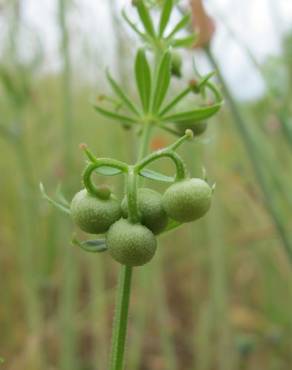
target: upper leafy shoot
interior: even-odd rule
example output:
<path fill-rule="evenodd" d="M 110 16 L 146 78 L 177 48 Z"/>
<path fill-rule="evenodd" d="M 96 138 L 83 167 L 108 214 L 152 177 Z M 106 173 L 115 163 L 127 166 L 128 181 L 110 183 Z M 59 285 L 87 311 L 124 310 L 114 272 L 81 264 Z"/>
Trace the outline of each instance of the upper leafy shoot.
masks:
<path fill-rule="evenodd" d="M 166 50 L 170 47 L 176 48 L 191 47 L 195 44 L 197 37 L 194 33 L 182 38 L 176 36 L 178 32 L 186 28 L 191 18 L 190 14 L 183 15 L 179 21 L 167 35 L 166 31 L 170 23 L 171 17 L 176 1 L 172 0 L 165 0 L 161 1 L 161 12 L 159 22 L 157 29 L 152 21 L 150 14 L 150 9 L 154 4 L 157 5 L 157 1 L 150 3 L 144 0 L 134 0 L 132 4 L 136 7 L 139 18 L 143 26 L 143 32 L 138 28 L 135 23 L 130 20 L 125 12 L 122 13 L 124 18 L 128 24 L 139 36 L 148 47 L 155 50 L 159 49 Z"/>
<path fill-rule="evenodd" d="M 193 81 L 176 96 L 164 104 L 168 94 L 175 61 L 175 54 L 170 50 L 175 47 L 191 47 L 196 39 L 194 34 L 181 37 L 176 36 L 180 31 L 185 29 L 190 20 L 190 14 L 184 15 L 171 29 L 170 25 L 171 17 L 176 1 L 172 0 L 155 1 L 151 4 L 144 0 L 134 0 L 133 4 L 136 8 L 142 27 L 131 21 L 123 11 L 123 15 L 126 21 L 130 26 L 143 40 L 145 47 L 139 49 L 136 55 L 134 68 L 137 91 L 140 99 L 140 107 L 137 102 L 129 97 L 124 90 L 107 71 L 107 78 L 116 98 L 103 97 L 103 99 L 113 104 L 113 106 L 106 107 L 100 104 L 94 104 L 95 109 L 104 116 L 118 122 L 125 127 L 150 122 L 167 131 L 176 135 L 179 134 L 167 125 L 170 123 L 174 123 L 189 119 L 197 122 L 211 117 L 219 110 L 222 104 L 222 97 L 215 85 L 210 80 L 214 73 L 203 76 L 196 72 L 199 81 Z M 207 103 L 187 111 L 178 113 L 174 108 L 190 93 L 200 94 Z M 150 12 L 154 3 L 161 8 L 158 24 L 154 24 Z M 153 51 L 156 56 L 160 54 L 155 68 L 151 68 L 151 60 L 148 56 L 149 49 Z M 215 98 L 213 102 L 207 100 L 209 91 Z"/>

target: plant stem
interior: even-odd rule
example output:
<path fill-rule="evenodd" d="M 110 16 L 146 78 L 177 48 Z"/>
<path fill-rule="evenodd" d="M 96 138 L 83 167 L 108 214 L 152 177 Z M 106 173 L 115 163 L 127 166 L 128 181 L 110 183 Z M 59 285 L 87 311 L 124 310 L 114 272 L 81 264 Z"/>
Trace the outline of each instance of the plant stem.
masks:
<path fill-rule="evenodd" d="M 140 161 L 147 153 L 152 130 L 152 124 L 150 123 L 146 123 L 144 126 L 141 140 L 139 150 L 138 157 L 138 161 Z"/>
<path fill-rule="evenodd" d="M 127 328 L 129 305 L 131 288 L 132 274 L 132 267 L 126 266 L 122 266 L 120 273 L 118 286 L 117 297 L 117 303 L 115 316 L 113 329 L 112 348 L 111 361 L 110 370 L 122 370 L 123 368 L 125 347 Z"/>
<path fill-rule="evenodd" d="M 111 356 L 110 365 L 110 370 L 123 370 L 125 348 L 127 331 L 128 317 L 131 290 L 132 272 L 133 268 L 129 266 L 122 266 L 120 272 L 118 286 L 117 290 L 116 309 L 113 327 Z M 143 130 L 138 157 L 140 161 L 147 153 L 149 141 L 150 141 L 152 125 L 150 124 L 146 124 L 143 129 Z"/>
<path fill-rule="evenodd" d="M 223 76 L 209 47 L 205 47 L 205 52 L 211 64 L 216 70 L 224 91 L 225 98 L 228 103 L 236 125 L 248 153 L 255 175 L 263 193 L 267 209 L 275 226 L 282 241 L 282 244 L 292 265 L 292 244 L 288 235 L 282 219 L 281 214 L 276 203 L 275 202 L 273 193 L 266 178 L 256 145 L 248 130 L 248 126 L 241 114 L 231 94 Z"/>

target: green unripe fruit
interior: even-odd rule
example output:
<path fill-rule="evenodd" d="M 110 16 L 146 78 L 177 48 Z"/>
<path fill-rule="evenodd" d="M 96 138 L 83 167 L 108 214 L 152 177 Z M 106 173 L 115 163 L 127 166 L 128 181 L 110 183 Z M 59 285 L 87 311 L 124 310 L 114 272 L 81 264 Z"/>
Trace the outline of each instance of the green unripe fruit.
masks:
<path fill-rule="evenodd" d="M 106 236 L 106 242 L 110 255 L 117 261 L 122 264 L 129 266 L 140 266 L 145 264 L 151 260 L 156 252 L 157 242 L 153 233 L 146 227 L 140 224 L 133 224 L 125 219 L 120 219 L 111 226 Z"/>
<path fill-rule="evenodd" d="M 84 231 L 88 233 L 97 234 L 105 233 L 114 222 L 118 220 L 121 216 L 121 209 L 120 204 L 112 194 L 109 199 L 104 200 L 96 197 L 88 193 L 86 189 L 83 189 L 75 195 L 71 203 L 71 215 L 74 222 Z"/>
<path fill-rule="evenodd" d="M 182 67 L 182 59 L 179 53 L 173 52 L 171 55 L 171 73 L 172 75 L 178 77 L 179 79 L 182 75 L 181 71 Z"/>
<path fill-rule="evenodd" d="M 207 122 L 205 121 L 196 122 L 188 121 L 183 121 L 176 124 L 177 131 L 178 130 L 182 135 L 188 129 L 189 129 L 193 132 L 194 136 L 198 136 L 202 134 L 206 131 L 207 127 Z"/>
<path fill-rule="evenodd" d="M 212 190 L 208 183 L 201 179 L 194 178 L 176 182 L 168 188 L 163 196 L 163 205 L 169 217 L 179 222 L 190 222 L 198 219 L 205 215 L 211 206 Z"/>
<path fill-rule="evenodd" d="M 137 203 L 138 201 L 138 209 L 141 219 L 141 223 L 151 230 L 155 234 L 160 233 L 166 226 L 168 222 L 168 217 L 162 205 L 162 198 L 161 194 L 151 189 L 147 188 L 142 188 L 138 190 Z M 128 217 L 128 209 L 127 198 L 125 197 L 121 204 L 123 216 L 126 218 Z"/>

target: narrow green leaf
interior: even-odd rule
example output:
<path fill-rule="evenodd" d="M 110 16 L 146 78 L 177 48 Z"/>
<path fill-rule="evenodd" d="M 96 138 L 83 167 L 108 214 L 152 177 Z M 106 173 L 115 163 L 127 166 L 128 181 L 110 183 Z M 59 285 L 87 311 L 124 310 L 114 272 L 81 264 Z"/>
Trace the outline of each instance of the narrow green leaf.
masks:
<path fill-rule="evenodd" d="M 143 39 L 145 40 L 146 39 L 146 35 L 138 29 L 138 28 L 128 17 L 125 11 L 123 9 L 122 14 L 122 15 L 124 19 L 133 30 L 135 32 Z"/>
<path fill-rule="evenodd" d="M 106 166 L 103 166 L 99 167 L 94 171 L 100 175 L 107 176 L 114 176 L 122 173 L 123 171 L 121 169 L 113 168 L 115 167 Z"/>
<path fill-rule="evenodd" d="M 188 87 L 170 101 L 163 109 L 159 114 L 160 117 L 167 113 L 170 110 L 174 107 L 187 95 L 192 91 L 190 87 Z"/>
<path fill-rule="evenodd" d="M 163 9 L 161 15 L 159 27 L 159 36 L 162 37 L 166 27 L 169 21 L 170 17 L 173 7 L 173 0 L 165 0 L 164 2 Z"/>
<path fill-rule="evenodd" d="M 186 48 L 193 47 L 195 44 L 197 40 L 197 36 L 196 34 L 192 34 L 192 35 L 187 36 L 183 38 L 175 39 L 171 42 L 171 45 L 175 48 Z"/>
<path fill-rule="evenodd" d="M 59 202 L 64 205 L 64 206 L 69 208 L 70 207 L 70 203 L 69 202 L 66 198 L 61 189 L 61 185 L 59 184 L 56 191 L 56 197 Z"/>
<path fill-rule="evenodd" d="M 68 215 L 69 213 L 70 215 L 70 208 L 53 199 L 49 197 L 45 191 L 44 187 L 42 183 L 39 184 L 41 185 L 39 185 L 41 193 L 44 199 L 46 200 L 55 207 L 63 212 Z"/>
<path fill-rule="evenodd" d="M 106 251 L 107 249 L 106 243 L 104 239 L 93 240 L 83 241 L 81 242 L 75 238 L 72 239 L 72 244 L 79 247 L 87 252 L 94 253 L 98 253 Z"/>
<path fill-rule="evenodd" d="M 169 183 L 173 183 L 175 180 L 175 178 L 170 176 L 165 175 L 161 173 L 148 169 L 142 169 L 139 174 L 141 176 L 152 180 L 164 182 Z"/>
<path fill-rule="evenodd" d="M 145 5 L 143 0 L 137 0 L 136 4 L 139 16 L 144 26 L 145 30 L 148 34 L 150 36 L 154 38 L 156 37 L 154 28 L 153 23 L 148 10 L 146 6 Z"/>
<path fill-rule="evenodd" d="M 145 112 L 148 112 L 149 108 L 151 93 L 151 73 L 149 65 L 147 60 L 145 50 L 141 48 L 138 52 L 136 57 L 135 68 L 136 81 L 142 105 Z"/>
<path fill-rule="evenodd" d="M 221 108 L 222 104 L 216 104 L 211 106 L 200 108 L 195 109 L 195 110 L 178 113 L 173 114 L 162 118 L 164 122 L 176 122 L 192 120 L 194 122 L 209 118 L 210 117 L 217 113 L 220 108 Z"/>
<path fill-rule="evenodd" d="M 217 73 L 213 71 L 213 72 L 208 73 L 206 76 L 202 77 L 202 78 L 199 82 L 197 87 L 199 88 L 197 89 L 203 88 L 206 84 L 206 83 Z"/>
<path fill-rule="evenodd" d="M 107 78 L 113 90 L 116 94 L 122 101 L 127 107 L 130 111 L 131 110 L 134 114 L 139 116 L 139 111 L 123 91 L 121 87 L 118 84 L 112 77 L 109 73 L 108 71 L 107 74 Z"/>
<path fill-rule="evenodd" d="M 191 13 L 187 13 L 187 14 L 183 16 L 181 20 L 178 22 L 174 28 L 167 37 L 167 39 L 169 39 L 173 36 L 178 32 L 183 29 L 190 23 L 191 17 Z"/>
<path fill-rule="evenodd" d="M 153 100 L 153 112 L 156 113 L 159 109 L 166 95 L 170 83 L 171 75 L 171 56 L 170 52 L 166 52 L 161 60 L 157 75 L 155 88 Z"/>
<path fill-rule="evenodd" d="M 178 131 L 169 127 L 167 124 L 159 124 L 159 127 L 169 133 L 178 137 L 181 137 L 182 136 L 181 132 Z"/>
<path fill-rule="evenodd" d="M 94 105 L 95 110 L 96 110 L 101 114 L 106 117 L 109 118 L 116 120 L 117 120 L 121 123 L 135 124 L 136 122 L 133 118 L 110 111 L 100 107 L 96 105 Z"/>

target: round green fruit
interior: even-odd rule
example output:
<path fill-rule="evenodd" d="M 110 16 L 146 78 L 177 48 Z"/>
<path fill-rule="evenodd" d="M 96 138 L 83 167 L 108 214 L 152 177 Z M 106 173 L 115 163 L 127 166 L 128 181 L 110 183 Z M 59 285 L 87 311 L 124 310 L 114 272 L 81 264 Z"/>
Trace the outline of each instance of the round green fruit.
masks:
<path fill-rule="evenodd" d="M 141 219 L 141 223 L 148 228 L 155 234 L 159 234 L 166 226 L 168 222 L 168 217 L 162 205 L 162 198 L 161 194 L 151 189 L 147 188 L 140 188 L 138 191 L 137 202 L 138 200 L 138 208 L 140 215 Z M 125 197 L 121 204 L 123 216 L 126 218 L 128 217 L 128 209 L 127 198 Z"/>
<path fill-rule="evenodd" d="M 105 233 L 114 222 L 118 220 L 121 216 L 121 209 L 120 204 L 112 194 L 109 199 L 104 200 L 91 195 L 85 188 L 75 195 L 71 203 L 71 215 L 74 222 L 84 231 L 88 233 L 95 234 L 100 234 Z"/>
<path fill-rule="evenodd" d="M 203 134 L 207 129 L 207 122 L 205 121 L 196 122 L 188 121 L 183 121 L 176 124 L 176 126 L 177 130 L 182 134 L 184 134 L 187 129 L 191 129 L 195 137 Z"/>
<path fill-rule="evenodd" d="M 181 180 L 172 185 L 168 188 L 163 196 L 163 205 L 169 217 L 179 222 L 190 222 L 198 219 L 205 215 L 211 206 L 212 190 L 206 181 L 198 178 L 193 178 L 191 179 Z"/>
<path fill-rule="evenodd" d="M 140 266 L 145 264 L 151 260 L 156 252 L 157 242 L 153 233 L 146 227 L 140 224 L 133 224 L 125 219 L 120 219 L 111 226 L 106 236 L 106 243 L 110 254 L 115 260 L 124 265 L 131 266 Z"/>

